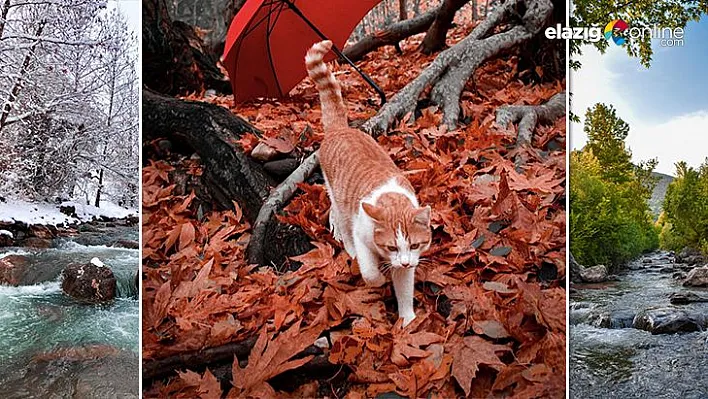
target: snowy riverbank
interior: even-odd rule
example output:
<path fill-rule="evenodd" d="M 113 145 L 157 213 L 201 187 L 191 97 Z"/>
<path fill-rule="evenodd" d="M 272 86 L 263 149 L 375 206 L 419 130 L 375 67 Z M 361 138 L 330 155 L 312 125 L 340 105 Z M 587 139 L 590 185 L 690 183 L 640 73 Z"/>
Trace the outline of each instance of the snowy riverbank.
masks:
<path fill-rule="evenodd" d="M 67 201 L 60 204 L 40 203 L 10 199 L 4 201 L 0 201 L 0 222 L 11 223 L 19 222 L 31 225 L 62 225 L 75 224 L 101 218 L 108 219 L 120 219 L 138 216 L 138 210 L 124 208 L 109 202 L 102 202 L 100 208 L 75 201 Z"/>

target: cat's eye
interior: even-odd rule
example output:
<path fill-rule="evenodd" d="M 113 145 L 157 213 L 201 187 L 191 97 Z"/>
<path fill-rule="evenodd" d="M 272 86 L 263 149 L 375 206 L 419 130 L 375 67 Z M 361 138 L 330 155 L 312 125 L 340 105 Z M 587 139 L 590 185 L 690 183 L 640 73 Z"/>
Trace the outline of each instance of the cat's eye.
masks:
<path fill-rule="evenodd" d="M 386 247 L 388 251 L 393 252 L 395 252 L 399 249 L 395 246 L 388 246 Z"/>
<path fill-rule="evenodd" d="M 420 248 L 421 244 L 417 243 L 413 244 L 411 244 L 410 247 L 411 250 L 418 250 L 416 249 Z"/>

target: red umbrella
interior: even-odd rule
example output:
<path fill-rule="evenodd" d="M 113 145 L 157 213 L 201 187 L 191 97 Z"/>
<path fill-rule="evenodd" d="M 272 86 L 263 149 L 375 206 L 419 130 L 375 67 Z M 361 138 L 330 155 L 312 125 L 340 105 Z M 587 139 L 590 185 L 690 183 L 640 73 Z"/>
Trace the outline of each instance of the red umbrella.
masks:
<path fill-rule="evenodd" d="M 334 43 L 333 52 L 326 61 L 331 60 L 336 54 L 352 65 L 379 94 L 385 103 L 385 97 L 383 91 L 348 59 L 342 55 L 338 48 L 342 46 L 360 21 L 380 0 L 248 0 L 234 18 L 227 34 L 223 59 L 231 81 L 235 99 L 240 102 L 259 97 L 283 97 L 307 75 L 304 63 L 304 58 L 307 51 L 314 43 L 327 39 Z"/>

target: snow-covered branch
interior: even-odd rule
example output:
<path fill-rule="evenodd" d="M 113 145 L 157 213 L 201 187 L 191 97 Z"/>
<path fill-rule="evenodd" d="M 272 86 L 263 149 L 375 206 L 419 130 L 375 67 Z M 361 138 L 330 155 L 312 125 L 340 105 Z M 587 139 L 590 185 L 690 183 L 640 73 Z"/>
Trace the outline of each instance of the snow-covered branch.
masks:
<path fill-rule="evenodd" d="M 18 34 L 14 35 L 10 35 L 0 38 L 0 40 L 22 39 L 27 40 L 34 42 L 45 42 L 64 45 L 73 46 L 94 46 L 100 43 L 99 42 L 93 41 L 74 41 L 61 39 L 52 37 L 42 36 L 36 36 L 25 34 Z"/>

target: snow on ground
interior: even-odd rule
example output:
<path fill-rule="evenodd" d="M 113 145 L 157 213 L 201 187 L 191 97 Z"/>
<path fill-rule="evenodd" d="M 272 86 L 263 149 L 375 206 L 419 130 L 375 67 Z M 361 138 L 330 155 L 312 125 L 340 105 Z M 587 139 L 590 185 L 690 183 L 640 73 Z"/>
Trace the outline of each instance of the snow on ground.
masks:
<path fill-rule="evenodd" d="M 14 238 L 13 233 L 9 231 L 5 230 L 0 230 L 0 236 L 9 236 L 10 238 Z"/>
<path fill-rule="evenodd" d="M 95 207 L 95 206 L 73 201 L 63 202 L 61 206 L 75 206 L 77 216 L 82 220 L 89 220 L 94 216 L 98 217 L 103 216 L 114 218 L 124 218 L 130 216 L 138 216 L 137 210 L 133 209 L 127 209 L 110 202 L 102 202 L 100 208 Z"/>
<path fill-rule="evenodd" d="M 137 216 L 137 210 L 131 210 L 123 208 L 115 204 L 107 202 L 102 202 L 100 208 L 90 205 L 86 205 L 78 202 L 70 201 L 62 203 L 61 206 L 75 206 L 78 219 L 65 215 L 59 211 L 59 205 L 47 203 L 36 203 L 19 200 L 7 199 L 6 202 L 0 202 L 0 222 L 13 222 L 18 221 L 30 224 L 41 224 L 58 225 L 67 223 L 75 223 L 81 221 L 88 221 L 95 217 L 104 216 L 114 218 L 121 218 L 132 215 Z"/>

